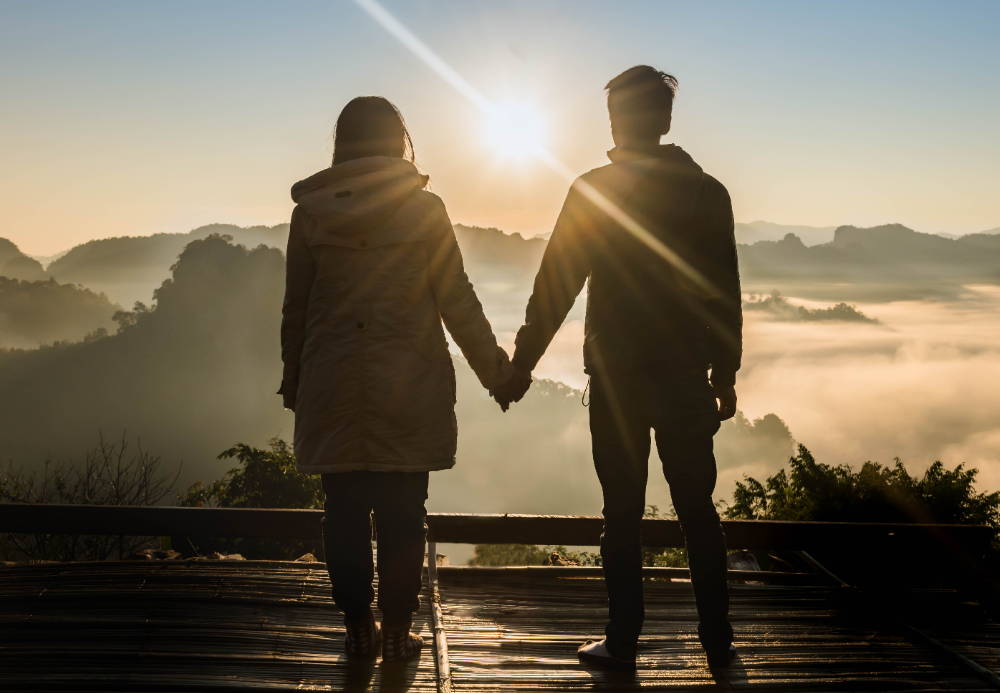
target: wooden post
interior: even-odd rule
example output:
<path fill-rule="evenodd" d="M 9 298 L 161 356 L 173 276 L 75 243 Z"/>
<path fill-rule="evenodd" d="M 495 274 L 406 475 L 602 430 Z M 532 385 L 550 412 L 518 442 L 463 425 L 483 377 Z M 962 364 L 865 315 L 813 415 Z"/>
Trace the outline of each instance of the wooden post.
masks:
<path fill-rule="evenodd" d="M 432 625 L 436 669 L 437 673 L 437 686 L 439 693 L 452 693 L 452 685 L 446 633 L 444 628 L 437 568 L 437 553 L 436 542 L 432 540 L 428 542 L 427 561 L 428 580 L 430 584 Z"/>

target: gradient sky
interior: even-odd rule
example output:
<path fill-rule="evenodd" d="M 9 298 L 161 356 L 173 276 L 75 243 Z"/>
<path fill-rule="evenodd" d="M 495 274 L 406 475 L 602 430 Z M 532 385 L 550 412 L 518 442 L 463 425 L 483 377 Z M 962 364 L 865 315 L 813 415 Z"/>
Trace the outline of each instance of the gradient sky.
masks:
<path fill-rule="evenodd" d="M 91 238 L 186 230 L 205 223 L 272 224 L 288 220 L 290 183 L 328 165 L 333 122 L 344 102 L 359 94 L 382 94 L 395 102 L 409 120 L 419 164 L 447 204 L 453 220 L 531 234 L 550 230 L 568 182 L 538 163 L 499 158 L 481 113 L 350 0 L 315 2 L 140 2 L 0 0 L 0 131 L 2 236 L 31 253 L 50 254 Z M 550 127 L 549 148 L 569 169 L 581 172 L 604 163 L 610 143 L 602 86 L 613 75 L 632 64 L 647 63 L 678 75 L 681 86 L 670 136 L 731 189 L 737 219 L 820 225 L 900 222 L 925 231 L 963 233 L 1000 226 L 1000 2 L 583 2 L 420 2 L 386 2 L 384 6 L 488 98 L 524 101 L 543 113 Z"/>

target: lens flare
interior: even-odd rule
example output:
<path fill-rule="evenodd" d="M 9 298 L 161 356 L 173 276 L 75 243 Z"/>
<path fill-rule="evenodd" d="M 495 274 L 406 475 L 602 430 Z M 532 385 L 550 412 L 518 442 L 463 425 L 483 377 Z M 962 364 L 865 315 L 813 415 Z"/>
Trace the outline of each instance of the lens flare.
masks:
<path fill-rule="evenodd" d="M 539 111 L 530 104 L 507 101 L 502 101 L 490 105 L 485 115 L 482 137 L 491 149 L 502 159 L 524 160 L 536 157 L 545 150 L 547 135 L 547 125 L 544 118 Z"/>

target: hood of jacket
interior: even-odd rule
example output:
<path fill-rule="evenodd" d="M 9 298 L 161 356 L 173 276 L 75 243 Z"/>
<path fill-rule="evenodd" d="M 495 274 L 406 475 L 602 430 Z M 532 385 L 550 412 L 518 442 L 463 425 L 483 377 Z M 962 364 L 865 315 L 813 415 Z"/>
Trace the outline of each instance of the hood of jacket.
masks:
<path fill-rule="evenodd" d="M 294 184 L 291 190 L 292 199 L 311 217 L 327 228 L 353 229 L 363 227 L 388 217 L 406 201 L 412 193 L 425 187 L 429 177 L 419 173 L 413 163 L 400 158 L 377 156 L 357 159 L 332 166 Z"/>
<path fill-rule="evenodd" d="M 649 147 L 616 147 L 607 152 L 609 159 L 614 163 L 647 162 L 655 164 L 676 166 L 695 169 L 701 173 L 702 169 L 686 151 L 674 144 L 657 144 Z"/>

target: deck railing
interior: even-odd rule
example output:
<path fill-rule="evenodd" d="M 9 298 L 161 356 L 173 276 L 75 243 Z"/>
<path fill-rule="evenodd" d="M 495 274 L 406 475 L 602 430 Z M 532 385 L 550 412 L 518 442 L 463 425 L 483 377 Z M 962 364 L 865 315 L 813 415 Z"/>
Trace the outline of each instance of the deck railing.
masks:
<path fill-rule="evenodd" d="M 322 511 L 305 509 L 268 509 L 75 505 L 53 504 L 0 504 L 0 533 L 99 534 L 134 536 L 233 536 L 287 538 L 311 538 L 320 536 Z M 989 526 L 978 525 L 770 521 L 764 520 L 723 520 L 729 548 L 755 550 L 809 550 L 851 545 L 898 550 L 925 549 L 930 545 L 946 546 L 967 555 L 984 555 L 995 533 Z M 488 544 L 506 543 L 587 546 L 598 545 L 602 526 L 602 518 L 589 516 L 430 513 L 427 519 L 431 539 L 438 543 Z M 643 544 L 652 547 L 683 547 L 681 523 L 668 519 L 646 519 L 642 520 Z"/>

